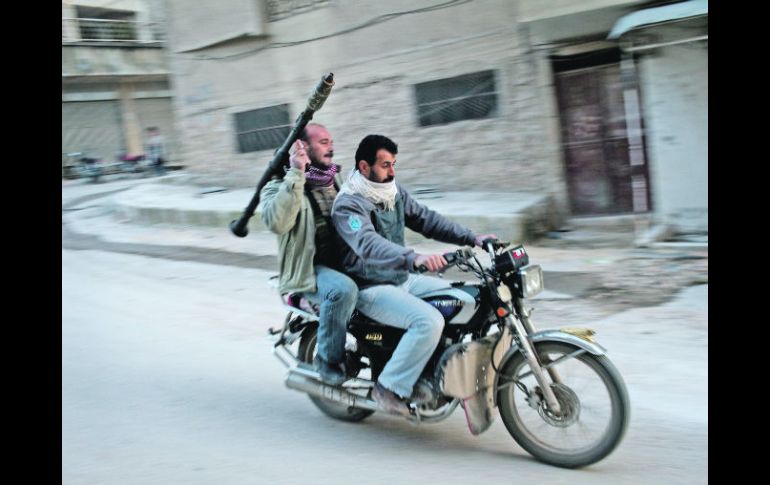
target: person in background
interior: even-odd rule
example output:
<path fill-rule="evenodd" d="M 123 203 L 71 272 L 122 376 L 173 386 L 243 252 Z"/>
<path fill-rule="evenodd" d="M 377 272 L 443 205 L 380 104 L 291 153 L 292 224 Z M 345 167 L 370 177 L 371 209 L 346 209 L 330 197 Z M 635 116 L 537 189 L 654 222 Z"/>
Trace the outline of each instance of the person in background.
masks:
<path fill-rule="evenodd" d="M 165 169 L 164 165 L 166 161 L 165 144 L 164 139 L 157 127 L 150 127 L 146 129 L 147 134 L 147 138 L 145 142 L 145 155 L 156 174 L 160 176 L 165 174 Z"/>

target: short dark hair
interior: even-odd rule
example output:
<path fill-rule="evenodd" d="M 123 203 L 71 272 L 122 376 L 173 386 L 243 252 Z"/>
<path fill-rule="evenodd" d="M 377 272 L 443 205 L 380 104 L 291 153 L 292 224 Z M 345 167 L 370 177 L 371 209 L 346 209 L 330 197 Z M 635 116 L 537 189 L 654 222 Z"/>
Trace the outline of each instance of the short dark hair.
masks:
<path fill-rule="evenodd" d="M 376 155 L 379 149 L 384 149 L 396 156 L 398 152 L 397 144 L 387 137 L 382 135 L 374 134 L 369 134 L 360 143 L 355 154 L 355 164 L 357 168 L 359 160 L 365 160 L 369 166 L 375 165 Z"/>

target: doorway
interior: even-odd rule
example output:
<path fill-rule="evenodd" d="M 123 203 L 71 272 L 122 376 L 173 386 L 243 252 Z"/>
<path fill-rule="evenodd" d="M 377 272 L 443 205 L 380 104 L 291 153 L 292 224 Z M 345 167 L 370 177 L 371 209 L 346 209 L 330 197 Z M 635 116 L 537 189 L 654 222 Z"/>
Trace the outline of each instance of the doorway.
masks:
<path fill-rule="evenodd" d="M 552 56 L 556 92 L 560 119 L 567 185 L 571 212 L 575 216 L 609 215 L 646 212 L 651 211 L 649 179 L 644 144 L 639 94 L 631 59 L 624 59 L 622 65 L 620 51 L 616 48 L 567 56 Z"/>

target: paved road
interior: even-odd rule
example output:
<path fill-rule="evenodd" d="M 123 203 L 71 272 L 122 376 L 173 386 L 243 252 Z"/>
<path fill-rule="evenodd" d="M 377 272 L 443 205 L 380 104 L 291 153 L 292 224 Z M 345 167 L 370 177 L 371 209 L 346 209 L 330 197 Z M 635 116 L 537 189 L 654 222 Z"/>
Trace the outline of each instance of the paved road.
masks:
<path fill-rule="evenodd" d="M 498 417 L 490 430 L 475 438 L 468 433 L 461 410 L 442 423 L 417 426 L 378 413 L 359 424 L 342 423 L 323 417 L 306 397 L 283 386 L 284 368 L 271 354 L 265 330 L 283 319 L 277 297 L 265 281 L 272 271 L 103 250 L 62 248 L 62 471 L 64 484 L 146 484 L 169 483 L 200 484 L 420 484 L 443 483 L 646 484 L 691 484 L 708 483 L 707 285 L 694 286 L 666 305 L 630 310 L 590 322 L 628 383 L 632 406 L 631 424 L 625 439 L 616 452 L 602 462 L 582 470 L 563 470 L 534 461 L 511 439 Z M 540 319 L 560 314 L 557 309 L 586 304 L 568 299 L 541 301 Z M 101 234 L 104 240 L 118 240 L 120 235 Z"/>

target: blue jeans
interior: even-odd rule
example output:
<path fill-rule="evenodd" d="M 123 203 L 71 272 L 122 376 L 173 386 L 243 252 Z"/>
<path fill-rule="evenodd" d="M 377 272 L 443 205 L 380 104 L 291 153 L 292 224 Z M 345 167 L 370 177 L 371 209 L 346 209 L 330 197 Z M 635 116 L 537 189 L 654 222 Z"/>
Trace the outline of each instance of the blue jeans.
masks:
<path fill-rule="evenodd" d="M 417 297 L 429 292 L 450 287 L 450 283 L 439 278 L 420 275 L 410 274 L 406 282 L 400 285 L 378 285 L 359 290 L 357 308 L 360 312 L 376 321 L 385 325 L 407 329 L 378 379 L 381 385 L 403 397 L 411 396 L 413 387 L 439 343 L 444 325 L 444 318 L 436 308 Z"/>
<path fill-rule="evenodd" d="M 344 274 L 325 266 L 315 264 L 316 286 L 316 292 L 306 292 L 302 294 L 307 300 L 320 305 L 318 334 L 317 341 L 317 353 L 323 361 L 332 364 L 344 362 L 347 325 L 354 309 L 358 296 L 358 288 L 354 281 Z"/>

